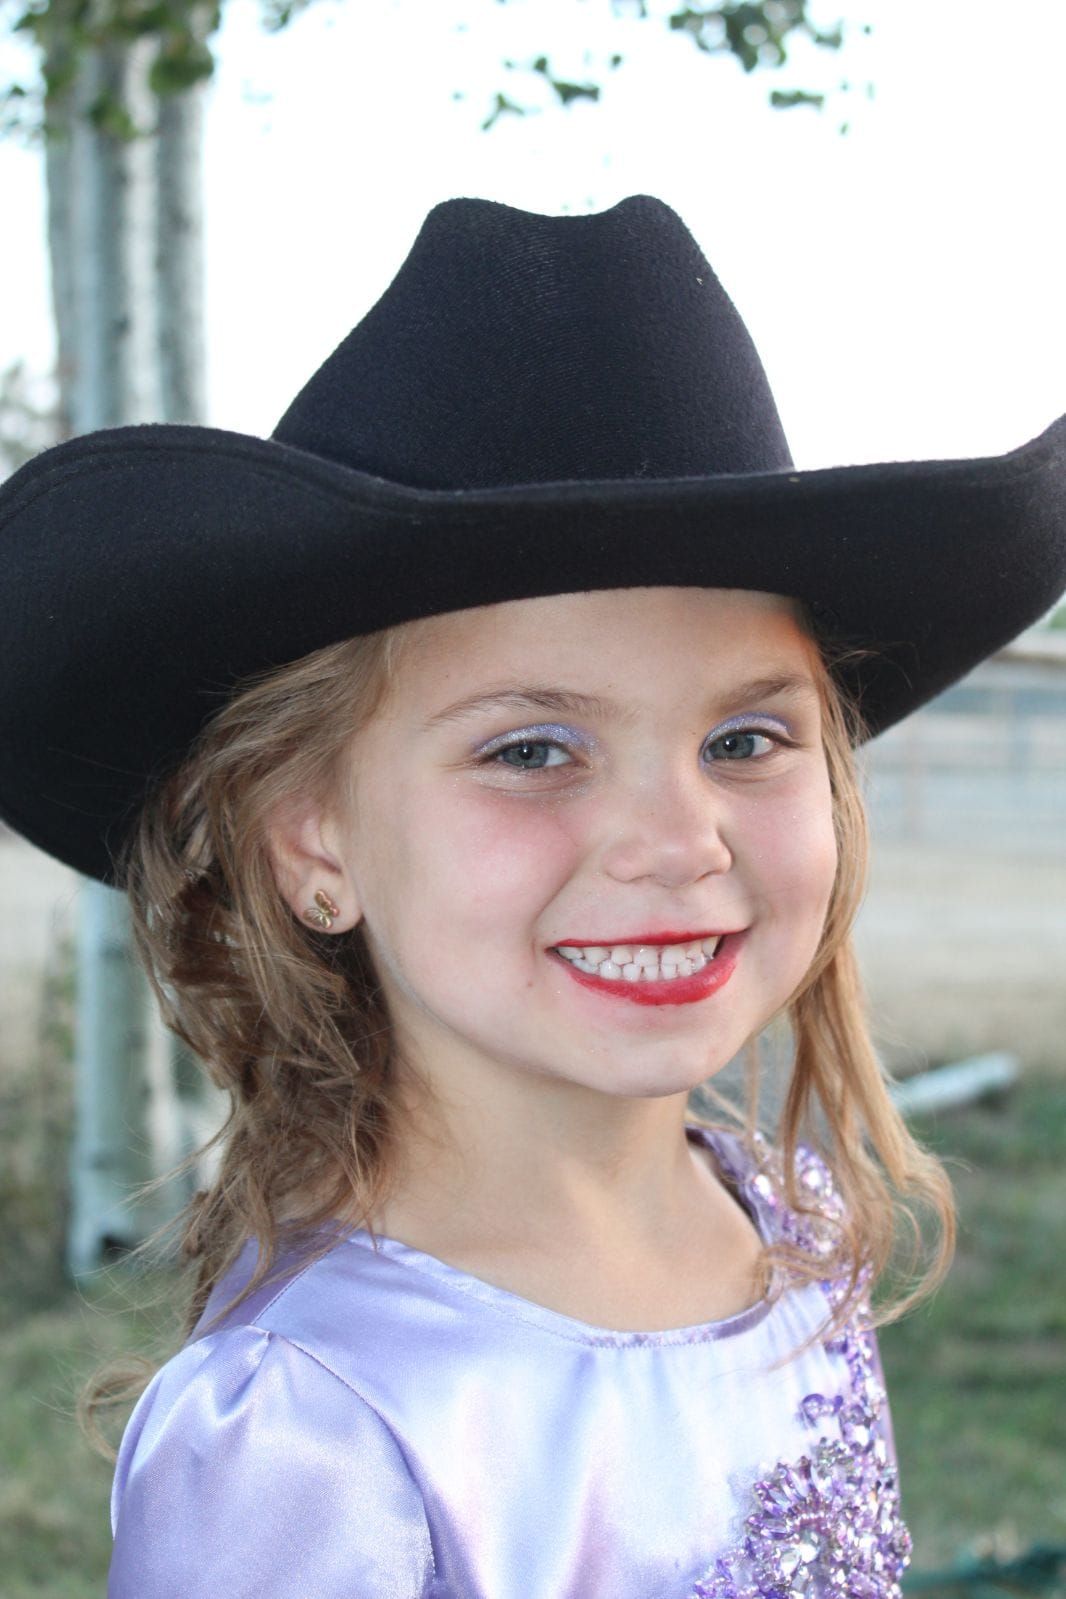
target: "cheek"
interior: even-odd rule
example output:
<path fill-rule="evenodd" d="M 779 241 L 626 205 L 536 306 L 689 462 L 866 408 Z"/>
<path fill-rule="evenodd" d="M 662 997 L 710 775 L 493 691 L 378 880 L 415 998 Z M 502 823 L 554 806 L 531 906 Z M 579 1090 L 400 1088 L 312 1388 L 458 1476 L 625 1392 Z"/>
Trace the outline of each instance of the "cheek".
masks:
<path fill-rule="evenodd" d="M 579 851 L 573 828 L 567 826 L 561 810 L 546 802 L 459 785 L 450 791 L 439 791 L 390 818 L 391 887 L 385 883 L 395 911 L 417 939 L 419 929 L 433 937 L 446 928 L 469 936 L 499 938 L 509 932 L 528 939 L 539 915 L 568 879 L 577 864 Z"/>
<path fill-rule="evenodd" d="M 790 793 L 776 795 L 772 804 L 753 806 L 746 833 L 749 863 L 757 878 L 756 889 L 766 902 L 794 917 L 824 920 L 836 873 L 837 853 L 828 776 L 822 781 L 807 781 Z"/>

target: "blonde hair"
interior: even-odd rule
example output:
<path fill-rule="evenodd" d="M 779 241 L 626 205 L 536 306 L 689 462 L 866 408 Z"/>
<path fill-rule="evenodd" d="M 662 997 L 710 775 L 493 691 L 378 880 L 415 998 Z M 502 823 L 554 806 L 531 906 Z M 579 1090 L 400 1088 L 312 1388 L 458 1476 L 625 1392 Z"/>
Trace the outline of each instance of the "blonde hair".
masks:
<path fill-rule="evenodd" d="M 133 1253 L 152 1252 L 177 1229 L 188 1286 L 182 1337 L 199 1323 L 210 1294 L 251 1236 L 259 1245 L 257 1269 L 227 1311 L 282 1269 L 282 1248 L 309 1262 L 332 1248 L 331 1223 L 369 1226 L 390 1193 L 407 1105 L 391 1065 L 389 1019 L 361 929 L 333 936 L 297 922 L 278 891 L 268 848 L 270 823 L 288 803 L 330 797 L 343 780 L 352 737 L 379 709 L 415 623 L 345 641 L 244 681 L 200 733 L 182 765 L 151 793 L 119 866 L 129 899 L 136 945 L 165 1021 L 229 1097 L 229 1116 L 210 1142 L 175 1170 L 186 1170 L 217 1144 L 222 1154 L 214 1182 Z M 804 614 L 817 665 L 838 855 L 837 872 L 818 951 L 787 1009 L 795 1045 L 794 1070 L 776 1138 L 783 1155 L 789 1204 L 812 1215 L 816 1207 L 797 1187 L 793 1158 L 800 1138 L 823 1147 L 844 1206 L 829 1257 L 778 1243 L 763 1250 L 764 1282 L 781 1266 L 792 1281 L 810 1282 L 845 1273 L 849 1289 L 822 1331 L 836 1330 L 852 1311 L 863 1287 L 884 1277 L 903 1221 L 909 1224 L 911 1251 L 901 1270 L 904 1288 L 877 1310 L 876 1324 L 895 1319 L 936 1287 L 948 1269 L 955 1239 L 950 1181 L 938 1160 L 915 1142 L 892 1103 L 869 1034 L 849 932 L 865 885 L 868 831 L 851 748 L 862 732 L 857 709 L 833 675 L 857 656 L 820 642 Z M 82 1428 L 99 1453 L 116 1458 L 96 1422 L 99 1409 L 135 1398 L 156 1368 L 143 1360 L 134 1372 L 113 1362 L 87 1380 L 78 1403 Z M 758 1123 L 758 1060 L 753 1054 L 744 1109 L 704 1086 L 692 1096 L 718 1105 L 751 1135 Z M 914 1205 L 931 1206 L 939 1234 L 932 1261 L 912 1284 L 924 1239 Z M 819 1110 L 826 1126 L 821 1138 L 811 1115 Z M 301 1201 L 296 1215 L 284 1217 L 290 1201 Z M 721 1127 L 693 1110 L 690 1120 Z"/>

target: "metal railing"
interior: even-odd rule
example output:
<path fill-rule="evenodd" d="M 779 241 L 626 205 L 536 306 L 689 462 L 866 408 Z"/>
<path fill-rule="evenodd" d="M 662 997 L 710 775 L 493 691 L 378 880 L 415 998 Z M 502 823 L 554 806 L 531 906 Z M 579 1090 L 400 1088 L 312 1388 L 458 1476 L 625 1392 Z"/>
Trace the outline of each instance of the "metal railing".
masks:
<path fill-rule="evenodd" d="M 1002 854 L 1047 854 L 1066 859 L 1066 636 L 1047 634 L 1035 641 L 1030 634 L 985 662 L 958 684 L 868 745 L 861 757 L 872 829 L 878 838 L 904 842 L 990 849 Z"/>

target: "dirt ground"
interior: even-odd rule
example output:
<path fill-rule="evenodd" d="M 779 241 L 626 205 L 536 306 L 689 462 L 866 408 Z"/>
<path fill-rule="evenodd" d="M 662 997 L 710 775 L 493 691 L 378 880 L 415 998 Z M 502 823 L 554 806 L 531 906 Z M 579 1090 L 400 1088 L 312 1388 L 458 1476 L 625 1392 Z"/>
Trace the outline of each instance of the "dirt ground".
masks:
<path fill-rule="evenodd" d="M 875 838 L 869 891 L 856 925 L 856 941 L 870 1001 L 875 1038 L 893 1069 L 994 1049 L 1011 1049 L 1028 1065 L 1066 1069 L 1066 857 L 997 854 L 942 845 L 887 842 Z M 76 925 L 78 876 L 15 837 L 0 833 L 0 1069 L 16 1067 L 32 1055 L 41 1009 L 41 980 L 50 948 Z"/>

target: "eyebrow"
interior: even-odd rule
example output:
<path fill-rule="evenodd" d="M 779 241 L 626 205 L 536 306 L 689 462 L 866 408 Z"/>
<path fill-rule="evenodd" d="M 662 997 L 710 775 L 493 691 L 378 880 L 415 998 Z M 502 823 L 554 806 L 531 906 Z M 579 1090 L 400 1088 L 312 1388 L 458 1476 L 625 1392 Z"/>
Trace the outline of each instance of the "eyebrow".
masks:
<path fill-rule="evenodd" d="M 433 715 L 423 725 L 426 731 L 446 723 L 457 721 L 492 706 L 528 711 L 545 711 L 554 715 L 611 720 L 622 725 L 631 725 L 636 719 L 636 713 L 609 700 L 596 696 L 553 687 L 504 684 L 481 693 L 459 700 Z M 721 706 L 769 699 L 818 700 L 818 688 L 811 677 L 790 673 L 781 673 L 740 683 L 725 692 L 712 694 L 712 701 Z"/>

